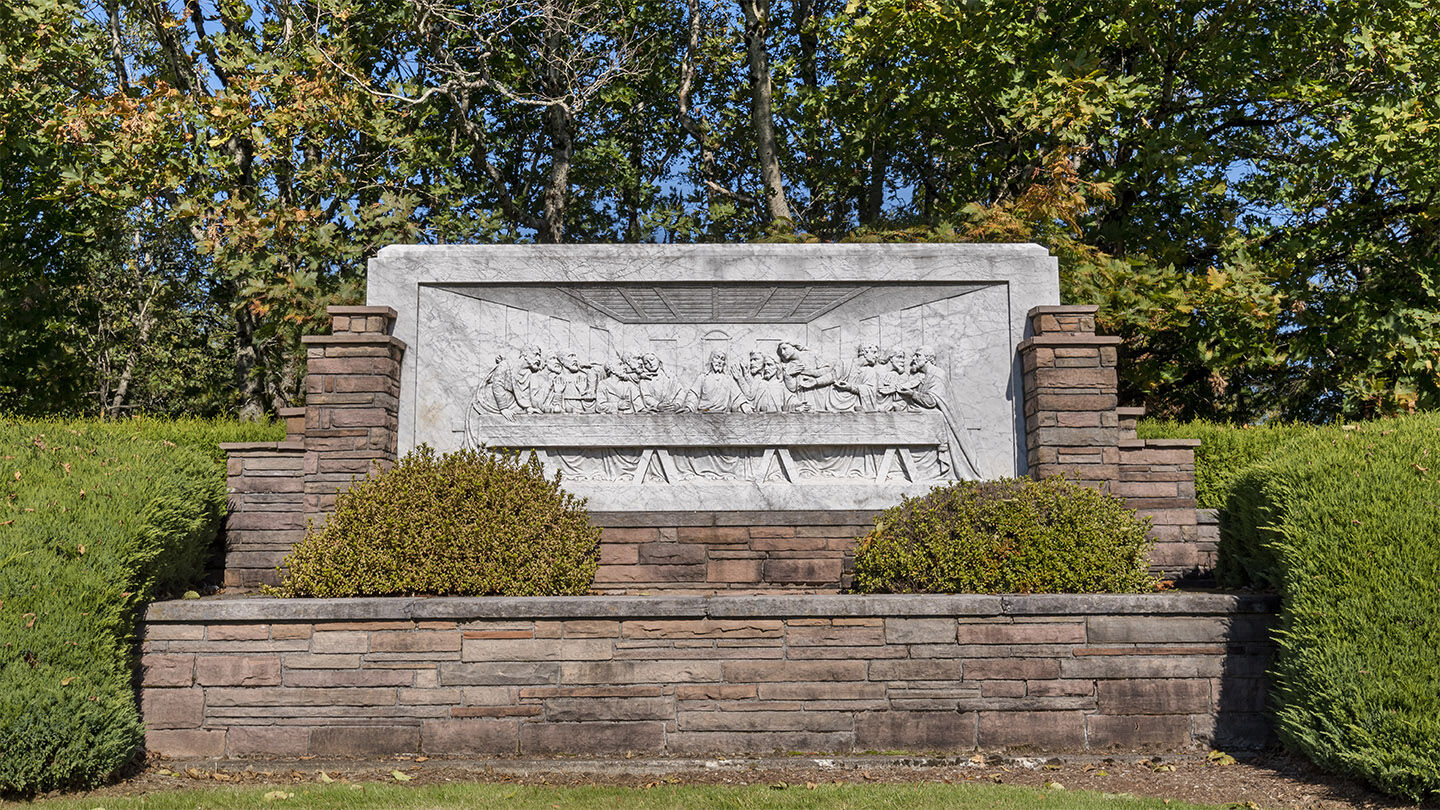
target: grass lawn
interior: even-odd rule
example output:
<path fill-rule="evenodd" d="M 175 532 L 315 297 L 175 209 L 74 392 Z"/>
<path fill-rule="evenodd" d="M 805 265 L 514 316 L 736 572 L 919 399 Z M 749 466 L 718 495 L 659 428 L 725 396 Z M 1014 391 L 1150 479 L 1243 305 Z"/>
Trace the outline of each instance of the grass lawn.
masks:
<path fill-rule="evenodd" d="M 847 784 L 792 785 L 784 787 L 659 785 L 651 788 L 597 787 L 541 787 L 457 782 L 413 787 L 393 783 L 329 784 L 193 789 L 180 789 L 128 797 L 95 795 L 85 798 L 56 798 L 29 804 L 0 801 L 0 808 L 32 807 L 47 810 L 134 810 L 218 810 L 225 808 L 502 808 L 509 810 L 571 810 L 689 808 L 744 810 L 755 808 L 837 810 L 870 808 L 904 810 L 967 810 L 971 808 L 1034 808 L 1038 810 L 1124 810 L 1146 808 L 1222 808 L 1226 805 L 1201 805 L 1132 796 L 1059 789 L 1034 789 L 996 785 L 942 784 L 879 785 Z"/>

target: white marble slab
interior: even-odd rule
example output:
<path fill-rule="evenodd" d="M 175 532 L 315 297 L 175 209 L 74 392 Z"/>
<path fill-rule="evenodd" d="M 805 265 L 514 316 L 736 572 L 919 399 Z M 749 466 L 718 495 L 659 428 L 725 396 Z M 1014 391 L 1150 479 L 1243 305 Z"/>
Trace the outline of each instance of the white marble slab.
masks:
<path fill-rule="evenodd" d="M 1024 339 L 1029 308 L 1059 303 L 1057 262 L 1037 245 L 843 245 L 390 246 L 370 262 L 368 304 L 390 306 L 399 313 L 394 333 L 408 344 L 402 372 L 399 451 L 425 443 L 446 451 L 464 444 L 468 433 L 515 447 L 524 425 L 543 423 L 548 448 L 567 419 L 588 429 L 577 433 L 576 453 L 549 451 L 546 462 L 570 474 L 568 486 L 600 510 L 783 509 L 861 509 L 882 507 L 953 477 L 996 478 L 1024 473 L 1023 409 L 1016 343 Z M 518 370 L 525 348 L 537 344 L 546 355 L 573 352 L 578 362 L 593 366 L 591 380 L 625 372 L 629 358 L 651 351 L 682 389 L 703 389 L 710 356 L 726 351 L 731 365 L 743 364 L 751 351 L 774 357 L 786 341 L 804 345 L 812 356 L 836 369 L 854 368 L 857 344 L 906 349 L 930 346 L 935 357 L 930 369 L 953 441 L 917 445 L 909 413 L 897 420 L 882 413 L 702 413 L 623 413 L 561 413 L 491 414 L 473 406 L 499 356 Z M 563 398 L 556 383 L 555 410 L 603 409 L 601 396 Z M 855 449 L 856 430 L 883 430 L 897 430 L 893 447 L 876 438 Z M 716 435 L 716 463 L 695 457 L 695 436 Z M 632 433 L 636 444 L 607 451 L 595 444 Z M 942 463 L 949 446 L 964 447 L 949 466 Z M 614 419 L 613 432 L 593 427 L 603 419 Z M 774 432 L 773 447 L 755 433 Z"/>

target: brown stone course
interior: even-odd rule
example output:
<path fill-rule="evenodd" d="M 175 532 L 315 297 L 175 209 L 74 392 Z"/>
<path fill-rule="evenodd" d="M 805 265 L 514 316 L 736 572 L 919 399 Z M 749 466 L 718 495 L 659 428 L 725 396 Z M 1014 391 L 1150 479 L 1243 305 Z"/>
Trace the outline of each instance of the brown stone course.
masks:
<path fill-rule="evenodd" d="M 1085 616 L 1016 612 L 997 616 L 851 615 L 835 617 L 775 614 L 720 619 L 697 615 L 518 620 L 338 620 L 212 622 L 208 626 L 154 621 L 145 627 L 142 704 L 151 751 L 189 756 L 521 753 L 744 753 L 809 744 L 826 751 L 1019 749 L 1096 751 L 1138 745 L 1171 749 L 1201 747 L 1223 738 L 1227 745 L 1263 744 L 1264 677 L 1272 618 L 1266 613 L 1095 613 Z M 1087 597 L 1088 603 L 1122 605 L 1124 598 Z"/>

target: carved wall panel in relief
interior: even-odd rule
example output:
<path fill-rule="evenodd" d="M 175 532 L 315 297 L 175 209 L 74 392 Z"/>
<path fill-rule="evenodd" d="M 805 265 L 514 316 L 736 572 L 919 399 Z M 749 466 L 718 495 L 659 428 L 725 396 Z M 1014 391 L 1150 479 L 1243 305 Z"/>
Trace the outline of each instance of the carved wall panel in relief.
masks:
<path fill-rule="evenodd" d="M 722 349 L 712 350 L 698 373 L 687 379 L 669 372 L 657 351 L 632 350 L 610 359 L 581 358 L 576 351 L 527 346 L 514 358 L 500 351 L 471 398 L 464 429 L 466 446 L 505 446 L 540 450 L 547 462 L 574 479 L 633 482 L 695 480 L 803 481 L 837 479 L 933 481 L 978 478 L 978 468 L 947 397 L 946 373 L 933 346 L 882 349 L 877 343 L 860 343 L 853 358 L 829 361 L 797 341 L 781 340 L 771 352 L 756 347 L 741 361 Z M 907 421 L 899 414 L 917 414 Z"/>
<path fill-rule="evenodd" d="M 769 509 L 850 509 L 883 507 L 947 479 L 1009 477 L 1024 470 L 1023 427 L 1015 346 L 1024 336 L 1024 312 L 1059 295 L 1053 261 L 1037 246 L 946 245 L 942 246 L 653 246 L 389 247 L 370 264 L 370 303 L 393 305 L 399 313 L 395 334 L 407 343 L 400 401 L 400 451 L 425 442 L 442 451 L 477 444 L 534 450 L 597 510 Z"/>

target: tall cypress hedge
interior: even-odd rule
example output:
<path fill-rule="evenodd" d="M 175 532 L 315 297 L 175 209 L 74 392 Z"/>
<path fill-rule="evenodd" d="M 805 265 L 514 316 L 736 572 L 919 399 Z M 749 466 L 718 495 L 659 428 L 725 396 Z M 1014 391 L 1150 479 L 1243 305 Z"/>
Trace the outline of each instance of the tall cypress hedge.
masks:
<path fill-rule="evenodd" d="M 1235 479 L 1228 502 L 1219 576 L 1224 583 L 1273 583 L 1282 595 L 1281 629 L 1272 674 L 1272 697 L 1278 734 L 1287 745 L 1328 770 L 1364 779 L 1383 791 L 1415 801 L 1440 795 L 1440 413 L 1314 431 L 1285 443 Z"/>
<path fill-rule="evenodd" d="M 195 420 L 176 422 L 136 420 L 114 423 L 0 420 L 0 795 L 91 786 L 127 763 L 144 739 L 135 697 L 133 641 L 139 609 L 153 596 L 185 587 L 200 576 L 225 508 L 224 467 L 216 462 L 215 438 L 268 438 L 274 428 L 231 427 Z"/>

